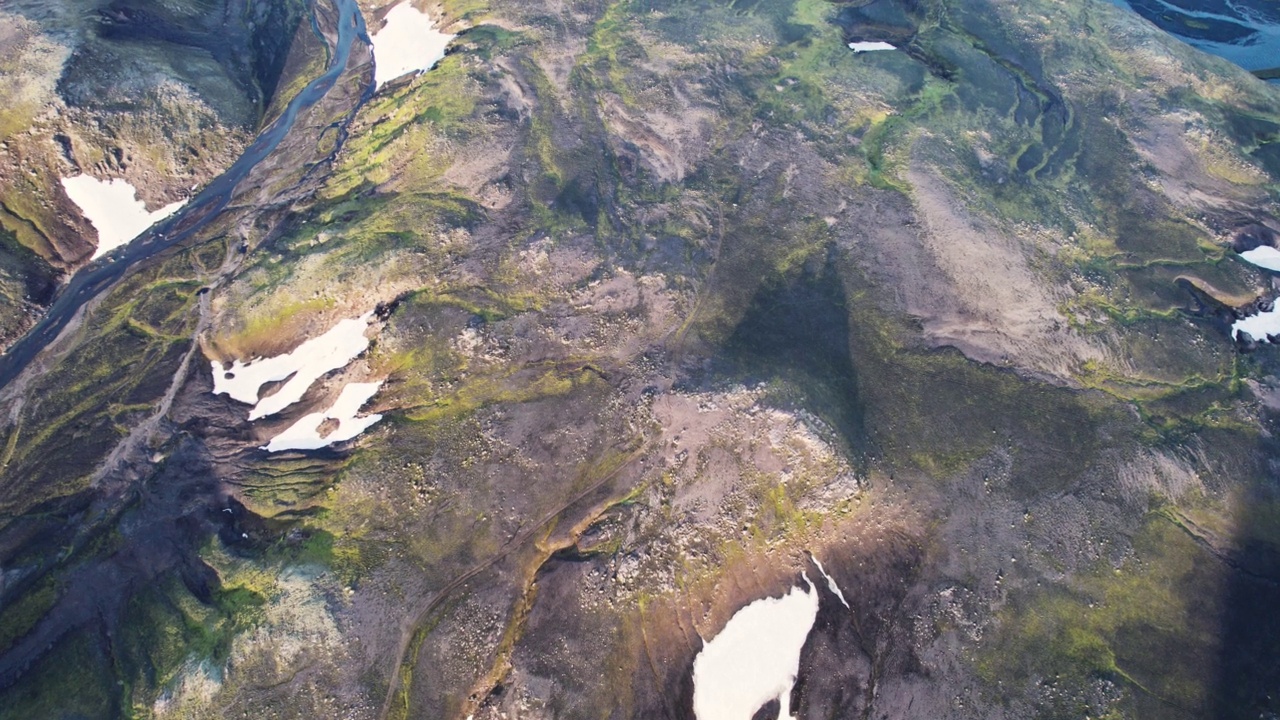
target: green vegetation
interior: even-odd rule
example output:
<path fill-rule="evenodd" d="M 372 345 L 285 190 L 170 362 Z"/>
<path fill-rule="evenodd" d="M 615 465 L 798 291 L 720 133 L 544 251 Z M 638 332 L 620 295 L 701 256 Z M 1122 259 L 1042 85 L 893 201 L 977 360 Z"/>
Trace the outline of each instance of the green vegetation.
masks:
<path fill-rule="evenodd" d="M 1060 700 L 1046 700 L 1037 710 L 1040 717 L 1075 717 L 1085 708 L 1072 704 L 1085 697 L 1090 683 L 1098 679 L 1112 681 L 1124 691 L 1118 707 L 1126 717 L 1200 717 L 1213 706 L 1216 677 L 1205 670 L 1217 667 L 1222 641 L 1218 624 L 1226 599 L 1223 594 L 1225 567 L 1178 525 L 1175 511 L 1167 508 L 1150 514 L 1132 539 L 1132 557 L 1114 566 L 1105 560 L 1068 583 L 1039 592 L 1015 592 L 1001 616 L 998 635 L 985 649 L 978 667 L 993 690 L 998 683 L 1006 693 L 1018 693 L 1035 678 L 1051 679 Z"/>
<path fill-rule="evenodd" d="M 450 166 L 452 158 L 445 143 L 448 139 L 463 140 L 473 131 L 476 102 L 474 88 L 475 79 L 470 76 L 468 55 L 454 54 L 443 58 L 432 71 L 410 81 L 406 90 L 378 95 L 366 109 L 363 117 L 372 120 L 371 124 L 354 129 L 343 150 L 341 165 L 330 181 L 326 193 L 330 197 L 342 195 L 367 184 L 379 185 L 390 181 L 420 187 L 435 179 Z M 472 41 L 500 42 L 501 38 L 481 35 Z"/>
<path fill-rule="evenodd" d="M 47 581 L 21 595 L 17 601 L 0 612 L 0 649 L 8 649 L 16 641 L 29 632 L 54 604 L 59 596 L 58 590 L 51 582 Z"/>
<path fill-rule="evenodd" d="M 191 348 L 192 333 L 198 320 L 196 291 L 200 281 L 193 269 L 191 249 L 174 253 L 149 271 L 138 273 L 117 287 L 89 316 L 79 333 L 83 343 L 42 380 L 47 390 L 39 400 L 26 406 L 19 422 L 8 429 L 6 440 L 14 449 L 8 457 L 5 483 L 0 488 L 0 507 L 17 513 L 54 498 L 67 496 L 85 488 L 102 458 L 170 387 L 177 364 Z M 45 461 L 51 455 L 61 458 L 55 465 Z"/>
<path fill-rule="evenodd" d="M 125 717 L 121 701 L 121 689 L 115 684 L 111 666 L 103 656 L 102 645 L 92 631 L 80 630 L 64 638 L 29 671 L 34 678 L 15 687 L 7 695 L 7 700 L 0 709 L 0 718 L 11 720 L 38 717 Z"/>
<path fill-rule="evenodd" d="M 332 696 L 399 717 L 462 715 L 510 696 L 503 685 L 577 670 L 527 665 L 535 615 L 553 611 L 569 658 L 590 630 L 628 713 L 679 714 L 648 696 L 676 697 L 718 586 L 750 571 L 742 598 L 784 581 L 803 551 L 830 544 L 852 599 L 874 609 L 855 633 L 879 671 L 917 677 L 872 620 L 909 635 L 939 587 L 981 583 L 985 566 L 952 548 L 1024 545 L 1030 556 L 996 593 L 1004 603 L 993 618 L 984 603 L 938 683 L 981 683 L 988 702 L 1052 717 L 1207 713 L 1224 695 L 1199 668 L 1218 667 L 1233 582 L 1267 573 L 1280 507 L 1258 487 L 1246 521 L 1228 516 L 1222 500 L 1259 476 L 1272 431 L 1249 383 L 1280 371 L 1274 352 L 1241 357 L 1210 318 L 1194 314 L 1187 283 L 1242 302 L 1258 292 L 1262 278 L 1219 245 L 1216 209 L 1263 197 L 1275 131 L 1273 98 L 1217 91 L 1209 71 L 1117 46 L 1109 8 L 944 2 L 834 6 L 822 1 L 619 0 L 566 8 L 448 1 L 446 18 L 470 26 L 435 70 L 387 87 L 360 109 L 332 166 L 292 166 L 253 190 L 265 197 L 308 177 L 277 204 L 235 206 L 198 237 L 145 263 L 96 303 L 9 410 L 0 511 L 48 534 L 14 557 L 35 579 L 0 611 L 0 649 L 20 640 L 67 591 L 63 579 L 152 539 L 135 526 L 172 525 L 173 571 L 122 590 L 110 637 L 75 628 L 12 690 L 1 714 L 148 716 L 203 677 L 210 697 L 297 716 L 325 716 Z M 246 424 L 242 404 L 208 395 L 206 356 L 241 359 L 292 348 L 314 330 L 379 306 L 370 351 L 316 394 L 353 379 L 386 381 L 368 410 L 385 417 L 355 443 L 314 453 L 265 454 L 256 448 L 295 415 Z M 698 436 L 706 406 L 654 429 L 657 402 L 732 394 L 740 384 L 820 437 L 824 462 L 768 452 L 775 437 Z M 1015 261 L 1047 300 L 1026 315 L 1062 333 L 1018 337 L 990 296 L 951 297 L 956 274 L 987 271 L 937 249 L 980 252 L 987 233 L 1000 236 L 983 262 Z M 1188 139 L 1173 178 L 1144 134 L 1175 115 Z M 1128 476 L 1148 459 L 1197 477 L 1168 498 Z M 1026 347 L 1079 341 L 1091 351 L 1059 368 L 1036 365 Z M 680 630 L 652 641 L 631 620 L 664 603 Z M 873 34 L 895 40 L 901 51 L 852 54 L 845 40 Z M 105 459 L 146 422 L 126 463 L 98 478 Z M 1249 575 L 1225 561 L 1228 535 L 1248 545 Z M 565 717 L 609 714 L 552 696 L 546 706 Z M 284 95 L 319 67 L 296 53 Z M 562 561 L 590 579 L 569 587 L 551 571 Z M 294 147 L 327 146 L 337 134 L 314 129 Z M 1212 208 L 1183 200 L 1206 189 L 1223 192 Z M 22 275 L 13 273 L 0 289 L 15 304 Z M 59 664 L 76 669 L 83 687 L 69 687 Z M 1056 542 L 1083 537 L 1073 556 Z M 307 645 L 285 661 L 281 643 Z M 884 546 L 892 557 L 861 569 Z M 932 334 L 939 316 L 955 333 Z"/>

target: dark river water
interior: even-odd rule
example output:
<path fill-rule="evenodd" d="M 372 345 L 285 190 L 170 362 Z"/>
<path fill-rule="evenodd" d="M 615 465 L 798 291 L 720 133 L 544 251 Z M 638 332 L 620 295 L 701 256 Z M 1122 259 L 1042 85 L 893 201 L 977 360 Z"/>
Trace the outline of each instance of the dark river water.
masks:
<path fill-rule="evenodd" d="M 1280 68 L 1280 3 L 1276 0 L 1112 0 L 1119 5 L 1129 7 L 1161 28 L 1203 51 L 1220 56 L 1252 71 L 1261 71 Z"/>
<path fill-rule="evenodd" d="M 369 43 L 365 22 L 355 0 L 330 0 L 338 15 L 336 47 L 332 48 L 329 67 L 294 97 L 275 121 L 265 129 L 231 167 L 207 186 L 176 215 L 153 227 L 130 243 L 77 272 L 62 289 L 43 318 L 0 357 L 0 387 L 6 386 L 50 343 L 54 341 L 83 305 L 100 294 L 125 274 L 129 267 L 189 237 L 218 215 L 230 202 L 237 186 L 258 164 L 273 152 L 291 129 L 299 114 L 322 99 L 333 87 L 345 69 L 354 43 L 358 41 Z M 313 30 L 319 33 L 314 1 L 311 19 Z M 372 89 L 371 85 L 365 92 L 366 97 Z"/>

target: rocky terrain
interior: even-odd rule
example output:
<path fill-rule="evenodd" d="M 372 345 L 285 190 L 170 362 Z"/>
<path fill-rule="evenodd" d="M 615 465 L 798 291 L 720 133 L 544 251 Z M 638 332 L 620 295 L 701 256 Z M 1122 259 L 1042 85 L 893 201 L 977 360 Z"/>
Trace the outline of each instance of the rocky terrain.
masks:
<path fill-rule="evenodd" d="M 138 259 L 0 391 L 5 419 L 0 490 L 0 717 L 455 718 L 694 718 L 694 659 L 744 605 L 809 589 L 819 604 L 789 696 L 790 713 L 801 718 L 1259 718 L 1280 714 L 1280 489 L 1276 483 L 1280 358 L 1267 337 L 1234 336 L 1231 325 L 1275 302 L 1274 276 L 1238 254 L 1278 243 L 1280 88 L 1181 43 L 1133 13 L 1097 0 L 618 1 L 449 0 L 426 9 L 456 38 L 433 69 L 373 87 L 375 52 L 358 36 L 331 90 L 301 112 L 285 139 L 179 242 Z M 198 183 L 246 140 L 335 55 L 343 5 L 319 1 L 282 69 L 275 95 L 190 89 L 218 119 L 182 141 L 225 144 L 173 176 Z M 269 452 L 270 442 L 312 415 L 319 436 L 339 431 L 343 390 L 381 383 L 354 419 L 378 417 L 357 436 L 316 449 Z M 295 403 L 291 352 L 358 318 L 354 355 L 335 348 Z M 211 59 L 236 88 L 265 86 L 213 48 Z M 360 3 L 371 34 L 392 5 Z M 157 205 L 176 190 L 135 175 Z M 95 141 L 86 129 L 70 145 L 85 164 Z M 243 12 L 201 11 L 186 31 Z M 275 367 L 248 396 L 225 391 Z M 888 42 L 896 49 L 853 52 L 855 42 Z M 39 122 L 71 124 L 71 108 Z M 108 7 L 125 22 L 144 10 Z M 754 715 L 777 716 L 776 697 Z"/>
<path fill-rule="evenodd" d="M 256 3 L 239 0 L 136 2 L 129 0 L 64 1 L 12 0 L 0 9 L 0 71 L 6 79 L 0 94 L 0 294 L 0 343 L 6 345 L 23 332 L 50 298 L 61 275 L 87 262 L 98 242 L 94 228 L 60 186 L 60 179 L 83 174 L 105 181 L 127 180 L 150 210 L 187 197 L 226 168 L 240 155 L 271 107 L 291 48 L 298 39 L 301 60 L 311 30 L 300 22 L 305 8 L 302 0 Z"/>

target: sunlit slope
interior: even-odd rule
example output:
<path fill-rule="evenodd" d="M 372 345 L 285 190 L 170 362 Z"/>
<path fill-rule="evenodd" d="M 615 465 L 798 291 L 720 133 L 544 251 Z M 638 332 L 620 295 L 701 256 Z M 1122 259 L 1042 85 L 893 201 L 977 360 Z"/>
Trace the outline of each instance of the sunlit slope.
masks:
<path fill-rule="evenodd" d="M 318 50 L 303 20 L 305 8 L 301 0 L 264 2 L 77 2 L 16 0 L 0 8 L 0 77 L 0 256 L 0 344 L 7 346 L 49 301 L 57 275 L 86 263 L 103 240 L 81 205 L 64 191 L 60 180 L 73 177 L 132 186 L 148 212 L 182 200 L 224 170 L 242 152 L 272 103 L 282 78 L 287 84 L 302 71 L 298 58 L 286 69 L 293 42 Z M 107 230 L 109 243 L 123 241 Z"/>
<path fill-rule="evenodd" d="M 121 713 L 170 717 L 693 717 L 696 657 L 744 606 L 767 597 L 817 597 L 788 705 L 798 717 L 1253 717 L 1275 711 L 1277 506 L 1270 478 L 1276 349 L 1241 353 L 1228 334 L 1233 309 L 1270 296 L 1270 277 L 1230 249 L 1238 228 L 1277 226 L 1279 94 L 1247 73 L 1196 52 L 1109 4 L 1090 2 L 794 2 L 445 3 L 441 28 L 459 36 L 431 71 L 389 82 L 359 109 L 333 162 L 287 166 L 198 240 L 143 265 L 9 395 L 0 565 L 15 572 L 0 614 L 0 665 L 44 632 L 27 669 L 5 673 L 0 716 Z M 214 393 L 214 371 L 287 354 L 346 320 L 367 317 L 368 348 L 272 416 L 249 418 L 253 404 Z M 380 382 L 361 412 L 382 417 L 353 439 L 316 451 L 261 449 L 301 419 L 336 405 L 348 386 Z M 320 160 L 333 145 L 335 108 L 302 125 L 291 146 Z M 854 54 L 846 43 L 886 41 L 899 49 Z M 365 6 L 371 29 L 389 8 Z"/>

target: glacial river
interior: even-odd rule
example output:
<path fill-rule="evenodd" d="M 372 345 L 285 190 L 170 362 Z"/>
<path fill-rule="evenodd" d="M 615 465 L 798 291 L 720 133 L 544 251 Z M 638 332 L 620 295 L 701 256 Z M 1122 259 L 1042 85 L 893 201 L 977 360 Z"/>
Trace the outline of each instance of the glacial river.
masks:
<path fill-rule="evenodd" d="M 1202 51 L 1222 57 L 1250 71 L 1261 71 L 1280 68 L 1280 4 L 1272 0 L 1111 0 L 1114 4 L 1132 9 L 1166 31 Z"/>
<path fill-rule="evenodd" d="M 279 117 L 262 132 L 235 163 L 207 186 L 179 212 L 122 248 L 83 268 L 70 278 L 40 321 L 0 357 L 0 387 L 8 386 L 46 346 L 53 342 L 83 306 L 112 286 L 132 266 L 188 238 L 224 210 L 233 198 L 236 188 L 258 164 L 271 155 L 292 128 L 299 114 L 325 97 L 343 73 L 355 42 L 370 43 L 364 19 L 355 0 L 330 0 L 338 15 L 336 46 L 331 49 L 330 64 L 324 73 L 312 81 L 290 101 Z M 325 0 L 313 0 L 311 22 L 313 31 L 320 36 L 316 3 Z M 361 97 L 362 104 L 373 93 L 372 82 Z"/>

